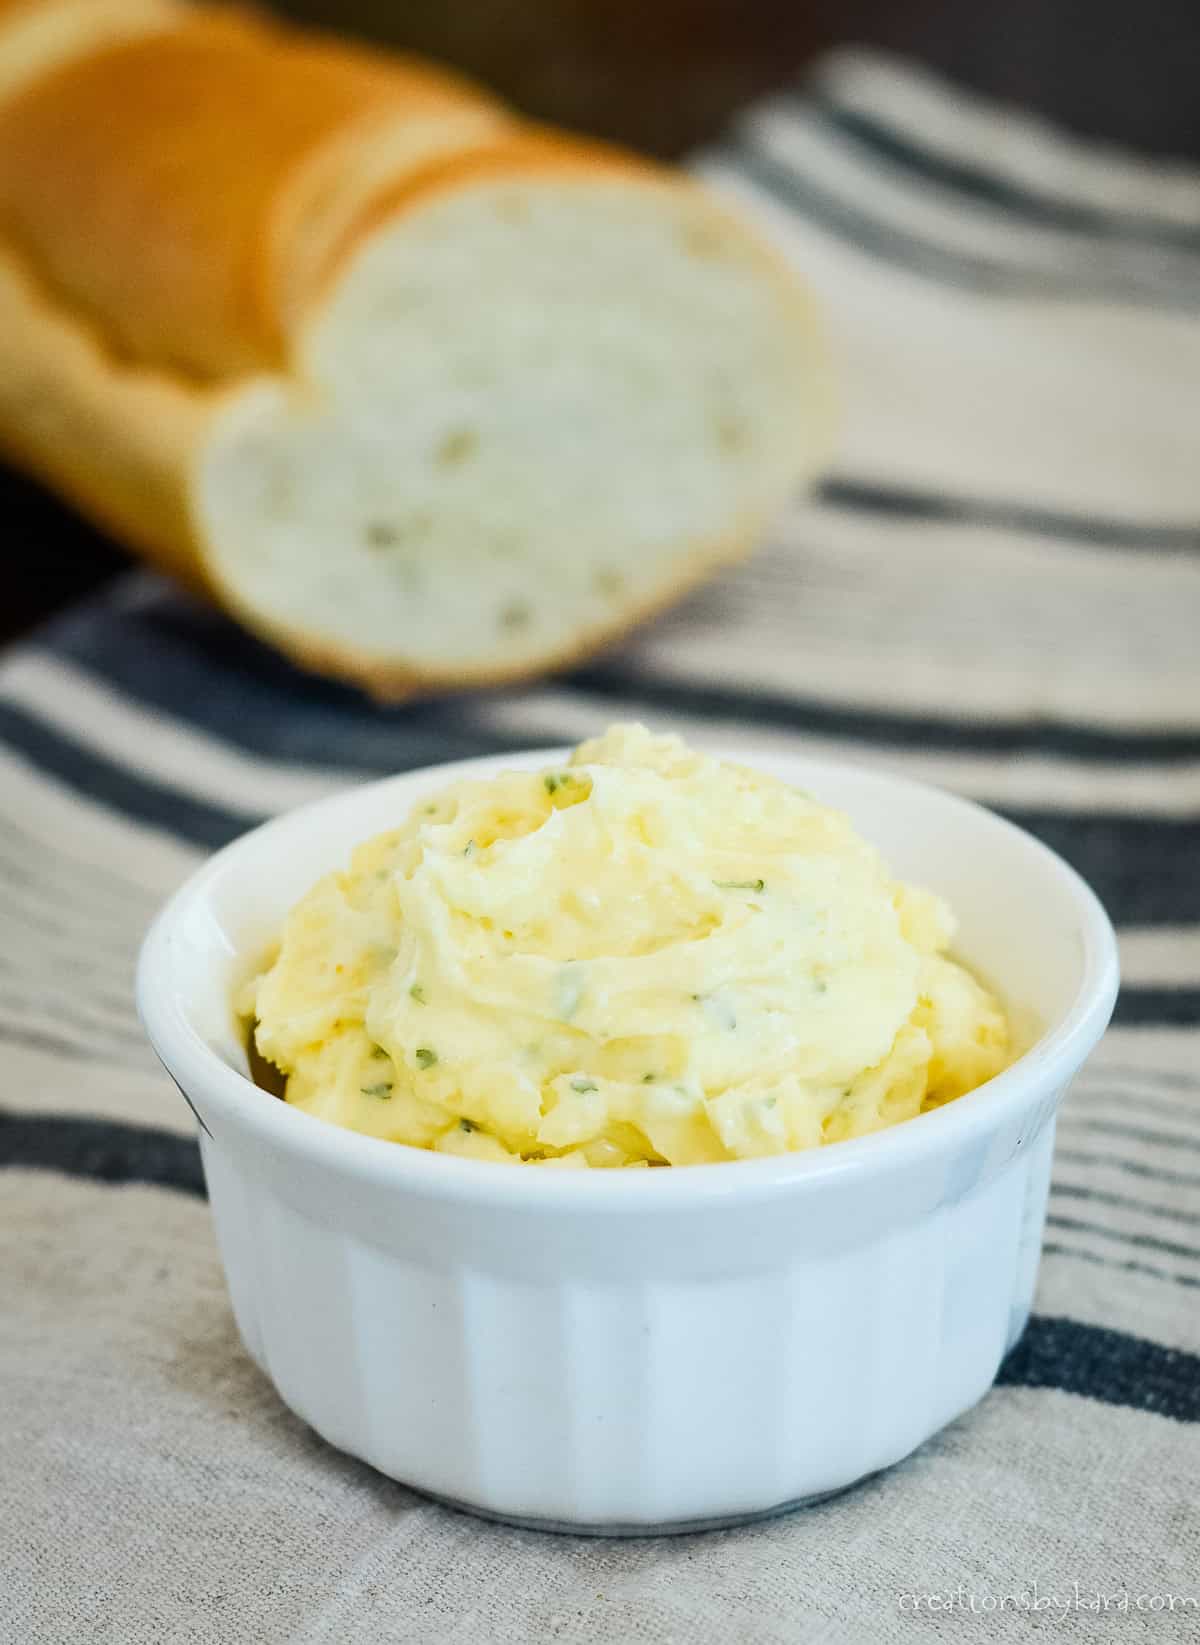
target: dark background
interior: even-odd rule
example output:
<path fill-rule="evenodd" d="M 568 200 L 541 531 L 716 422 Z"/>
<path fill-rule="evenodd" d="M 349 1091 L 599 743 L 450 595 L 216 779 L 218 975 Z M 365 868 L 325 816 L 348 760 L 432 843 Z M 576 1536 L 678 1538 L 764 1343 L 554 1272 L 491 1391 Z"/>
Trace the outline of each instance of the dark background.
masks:
<path fill-rule="evenodd" d="M 430 54 L 476 75 L 527 113 L 674 158 L 719 134 L 733 114 L 754 97 L 796 78 L 815 54 L 836 43 L 862 41 L 895 49 L 995 98 L 1036 111 L 1080 133 L 1166 155 L 1200 158 L 1200 0 L 849 0 L 843 5 L 814 5 L 801 0 L 357 0 L 292 0 L 278 8 L 296 17 Z M 119 551 L 28 481 L 0 467 L 0 497 L 5 539 L 4 593 L 0 598 L 0 643 L 112 575 L 125 563 Z"/>

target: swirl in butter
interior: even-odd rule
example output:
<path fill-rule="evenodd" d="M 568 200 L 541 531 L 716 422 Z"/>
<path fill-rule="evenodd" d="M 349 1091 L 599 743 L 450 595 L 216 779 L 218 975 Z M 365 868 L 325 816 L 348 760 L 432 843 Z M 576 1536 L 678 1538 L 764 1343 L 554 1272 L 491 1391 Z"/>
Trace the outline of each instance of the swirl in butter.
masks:
<path fill-rule="evenodd" d="M 339 1126 L 443 1153 L 561 1167 L 679 1165 L 777 1154 L 861 1136 L 953 1099 L 999 1072 L 1009 1056 L 1008 1025 L 995 999 L 946 952 L 954 932 L 950 910 L 934 894 L 897 883 L 843 815 L 773 778 L 693 752 L 677 739 L 622 725 L 579 747 L 566 765 L 460 781 L 417 805 L 403 825 L 358 847 L 347 870 L 322 879 L 289 914 L 275 961 L 246 987 L 240 1005 L 256 1019 L 257 1049 L 286 1075 L 286 1100 Z"/>

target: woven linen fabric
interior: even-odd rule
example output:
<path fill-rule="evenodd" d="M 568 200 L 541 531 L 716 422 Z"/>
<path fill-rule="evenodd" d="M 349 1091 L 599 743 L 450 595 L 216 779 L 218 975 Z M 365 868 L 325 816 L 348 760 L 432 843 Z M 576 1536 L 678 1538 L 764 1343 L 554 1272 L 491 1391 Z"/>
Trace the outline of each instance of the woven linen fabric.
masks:
<path fill-rule="evenodd" d="M 148 576 L 135 576 L 8 653 L 0 673 L 0 1163 L 0 1639 L 25 1642 L 630 1642 L 634 1645 L 1026 1638 L 1184 1640 L 1200 1634 L 1200 528 L 1200 175 L 1097 151 L 955 93 L 901 63 L 854 51 L 828 59 L 803 89 L 752 111 L 700 168 L 764 224 L 820 290 L 842 379 L 844 432 L 836 467 L 816 497 L 791 510 L 756 557 L 602 660 L 532 689 L 388 709 L 296 672 L 223 619 Z M 237 1342 L 212 1237 L 191 1117 L 144 1044 L 130 997 L 135 950 L 156 905 L 208 851 L 273 812 L 357 779 L 477 753 L 572 741 L 622 717 L 723 747 L 805 750 L 935 781 L 994 806 L 1067 856 L 1095 886 L 1119 928 L 1125 983 L 1113 1028 L 1068 1098 L 1061 1118 L 1037 1311 L 990 1395 L 905 1463 L 831 1502 L 737 1531 L 620 1542 L 513 1531 L 442 1508 L 331 1450 L 288 1413 Z"/>

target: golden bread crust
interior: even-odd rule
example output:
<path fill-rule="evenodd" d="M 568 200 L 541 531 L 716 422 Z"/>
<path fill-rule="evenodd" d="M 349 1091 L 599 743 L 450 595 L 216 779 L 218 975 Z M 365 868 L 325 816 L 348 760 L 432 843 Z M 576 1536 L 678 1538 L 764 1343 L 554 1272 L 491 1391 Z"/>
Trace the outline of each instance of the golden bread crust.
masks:
<path fill-rule="evenodd" d="M 277 27 L 246 13 L 204 10 L 172 29 L 112 43 L 61 64 L 0 103 L 0 235 L 72 310 L 103 331 L 128 357 L 199 378 L 216 378 L 282 365 L 287 341 L 275 302 L 293 244 L 302 258 L 306 233 L 323 233 L 321 202 L 338 209 L 340 181 L 394 126 L 418 119 L 432 135 L 417 159 L 424 163 L 441 121 L 449 147 L 472 140 L 490 103 L 454 77 L 383 55 Z"/>
<path fill-rule="evenodd" d="M 100 339 L 75 323 L 39 289 L 23 266 L 0 254 L 0 452 L 58 490 L 117 537 L 193 588 L 208 586 L 196 549 L 187 496 L 187 477 L 218 401 L 169 375 L 111 359 Z"/>
<path fill-rule="evenodd" d="M 228 406 L 269 372 L 297 387 L 304 331 L 317 322 L 335 280 L 373 236 L 444 194 L 516 180 L 594 183 L 599 178 L 692 195 L 716 234 L 756 244 L 685 177 L 605 146 L 520 124 L 487 96 L 451 74 L 276 24 L 245 10 L 181 6 L 174 0 L 0 0 L 0 451 L 50 483 L 153 562 L 216 599 L 304 666 L 356 682 L 383 699 L 515 681 L 572 664 L 668 605 L 718 566 L 747 554 L 766 521 L 755 515 L 681 550 L 669 585 L 566 637 L 562 646 L 469 665 L 424 666 L 360 651 L 254 608 L 217 571 L 201 540 L 195 492 L 207 441 Z M 806 296 L 774 251 L 757 246 L 764 273 L 784 284 L 797 328 L 811 327 Z"/>

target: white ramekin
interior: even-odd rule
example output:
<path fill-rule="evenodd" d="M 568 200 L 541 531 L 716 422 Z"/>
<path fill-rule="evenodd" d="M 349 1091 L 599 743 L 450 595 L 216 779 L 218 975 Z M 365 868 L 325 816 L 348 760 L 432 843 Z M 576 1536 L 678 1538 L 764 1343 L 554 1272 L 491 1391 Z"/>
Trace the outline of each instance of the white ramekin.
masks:
<path fill-rule="evenodd" d="M 959 951 L 1042 1029 L 1031 1049 L 997 1079 L 953 1104 L 883 1133 L 788 1157 L 648 1172 L 555 1173 L 445 1157 L 333 1128 L 252 1085 L 231 1004 L 232 989 L 268 945 L 292 902 L 360 840 L 397 823 L 417 797 L 455 777 L 554 760 L 545 752 L 428 769 L 343 793 L 260 827 L 216 855 L 172 899 L 144 942 L 138 977 L 139 1008 L 155 1049 L 196 1113 L 212 1210 L 237 1324 L 246 1347 L 290 1407 L 331 1443 L 407 1484 L 481 1512 L 565 1529 L 662 1530 L 745 1518 L 837 1490 L 902 1458 L 985 1393 L 1029 1313 L 1039 1255 L 1057 1104 L 1108 1022 L 1117 990 L 1116 941 L 1102 908 L 1078 875 L 1034 839 L 975 805 L 904 780 L 804 759 L 738 754 L 847 811 L 900 877 L 937 888 L 961 918 Z"/>

